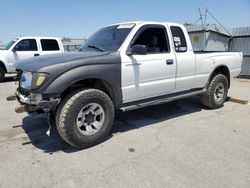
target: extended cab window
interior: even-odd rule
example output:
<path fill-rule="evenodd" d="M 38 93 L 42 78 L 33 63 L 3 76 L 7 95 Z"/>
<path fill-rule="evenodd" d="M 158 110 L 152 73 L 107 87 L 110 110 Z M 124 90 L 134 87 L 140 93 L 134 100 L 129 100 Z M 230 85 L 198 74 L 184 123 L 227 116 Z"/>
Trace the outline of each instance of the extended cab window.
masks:
<path fill-rule="evenodd" d="M 41 44 L 43 52 L 44 51 L 57 51 L 61 50 L 59 48 L 58 42 L 56 40 L 52 39 L 41 39 Z"/>
<path fill-rule="evenodd" d="M 147 47 L 148 53 L 165 53 L 170 51 L 169 48 L 169 44 L 168 42 L 166 30 L 163 28 L 148 28 L 141 32 L 135 41 L 132 45 L 144 45 Z"/>
<path fill-rule="evenodd" d="M 14 49 L 17 51 L 37 51 L 37 44 L 35 39 L 24 39 L 22 40 L 16 45 Z"/>
<path fill-rule="evenodd" d="M 185 37 L 183 31 L 180 27 L 175 26 L 171 26 L 170 28 L 172 33 L 174 45 L 175 47 L 175 51 L 178 52 L 186 52 L 187 50 L 187 45 Z"/>

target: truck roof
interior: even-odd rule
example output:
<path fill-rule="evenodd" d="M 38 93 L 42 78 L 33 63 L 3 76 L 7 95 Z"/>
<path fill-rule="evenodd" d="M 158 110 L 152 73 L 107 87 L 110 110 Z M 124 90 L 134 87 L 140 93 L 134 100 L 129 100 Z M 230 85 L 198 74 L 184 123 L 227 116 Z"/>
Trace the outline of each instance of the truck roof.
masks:
<path fill-rule="evenodd" d="M 61 39 L 57 37 L 53 37 L 41 36 L 19 36 L 14 38 L 19 39 L 23 39 L 30 38 L 43 39 L 52 39 L 61 40 Z"/>
<path fill-rule="evenodd" d="M 122 22 L 109 25 L 108 26 L 116 25 L 129 24 L 137 24 L 135 25 L 142 24 L 164 24 L 171 25 L 182 26 L 184 25 L 172 22 L 164 22 L 150 21 L 129 21 L 127 22 Z"/>

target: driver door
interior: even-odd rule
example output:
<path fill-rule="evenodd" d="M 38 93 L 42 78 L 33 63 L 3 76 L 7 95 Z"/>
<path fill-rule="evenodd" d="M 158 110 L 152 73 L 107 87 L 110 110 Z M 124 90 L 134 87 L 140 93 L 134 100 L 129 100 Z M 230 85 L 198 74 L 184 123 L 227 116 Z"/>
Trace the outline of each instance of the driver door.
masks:
<path fill-rule="evenodd" d="M 8 56 L 8 62 L 12 64 L 14 64 L 18 62 L 19 61 L 28 59 L 32 57 L 37 56 L 39 55 L 38 50 L 37 43 L 35 39 L 24 39 L 20 41 L 13 47 L 13 49 L 9 51 Z"/>
<path fill-rule="evenodd" d="M 152 25 L 150 26 L 145 26 L 140 29 L 139 30 L 132 41 L 129 48 L 131 48 L 135 45 L 143 45 L 147 47 L 147 52 L 145 55 L 133 54 L 125 54 L 122 58 L 122 82 L 123 102 L 128 102 L 164 95 L 172 92 L 175 86 L 176 66 L 176 61 L 174 53 L 170 53 L 170 47 L 169 43 L 168 36 L 165 26 L 159 25 Z"/>

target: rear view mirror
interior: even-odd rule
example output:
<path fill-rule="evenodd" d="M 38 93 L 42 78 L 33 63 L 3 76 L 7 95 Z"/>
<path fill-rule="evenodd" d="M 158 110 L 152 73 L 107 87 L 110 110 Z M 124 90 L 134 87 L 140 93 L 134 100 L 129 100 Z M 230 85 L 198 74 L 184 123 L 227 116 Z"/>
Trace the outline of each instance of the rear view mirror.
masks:
<path fill-rule="evenodd" d="M 144 45 L 134 45 L 131 50 L 131 55 L 136 55 L 134 54 L 142 55 L 146 55 L 147 53 L 147 47 Z"/>

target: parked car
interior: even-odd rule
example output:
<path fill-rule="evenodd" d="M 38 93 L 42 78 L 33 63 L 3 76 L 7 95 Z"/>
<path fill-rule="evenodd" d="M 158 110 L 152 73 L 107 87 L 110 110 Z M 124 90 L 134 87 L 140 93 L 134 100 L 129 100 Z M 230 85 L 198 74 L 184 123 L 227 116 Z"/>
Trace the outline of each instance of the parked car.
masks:
<path fill-rule="evenodd" d="M 7 73 L 12 73 L 16 72 L 16 65 L 19 61 L 28 59 L 32 57 L 37 56 L 51 54 L 56 53 L 60 53 L 64 52 L 64 49 L 61 41 L 59 38 L 49 37 L 37 37 L 31 36 L 33 37 L 18 37 L 9 42 L 7 45 L 0 49 L 0 83 L 4 80 L 6 72 Z"/>
<path fill-rule="evenodd" d="M 55 120 L 58 132 L 64 140 L 73 146 L 81 148 L 92 146 L 104 140 L 113 125 L 115 110 L 125 111 L 196 95 L 200 95 L 202 104 L 210 108 L 215 109 L 222 107 L 227 97 L 231 77 L 235 77 L 240 73 L 243 56 L 241 52 L 199 53 L 194 53 L 188 34 L 184 26 L 175 23 L 145 22 L 134 22 L 130 23 L 122 23 L 108 26 L 101 29 L 91 36 L 82 46 L 82 52 L 65 53 L 31 59 L 17 65 L 19 86 L 17 90 L 16 97 L 22 106 L 16 107 L 16 112 L 42 113 L 47 111 Z"/>

